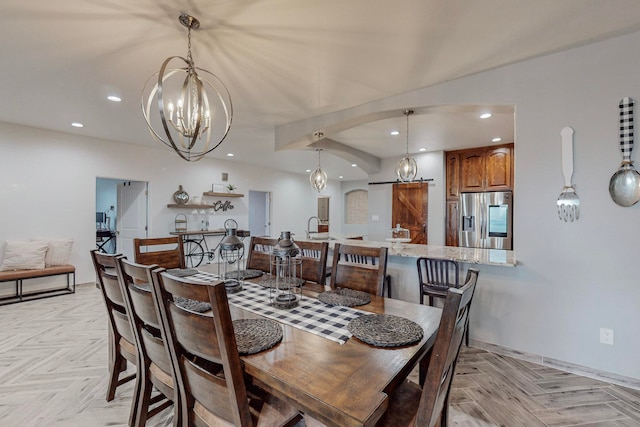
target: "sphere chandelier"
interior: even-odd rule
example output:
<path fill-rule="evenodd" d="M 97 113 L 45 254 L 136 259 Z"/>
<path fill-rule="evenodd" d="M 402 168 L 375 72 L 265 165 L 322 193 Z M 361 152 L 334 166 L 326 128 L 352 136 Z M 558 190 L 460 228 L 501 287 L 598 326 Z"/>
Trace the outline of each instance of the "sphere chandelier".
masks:
<path fill-rule="evenodd" d="M 408 109 L 403 111 L 403 113 L 406 117 L 406 154 L 404 158 L 399 162 L 396 168 L 396 173 L 399 179 L 403 182 L 412 182 L 416 177 L 418 169 L 417 164 L 414 158 L 409 155 L 409 116 L 415 112 Z"/>
<path fill-rule="evenodd" d="M 179 56 L 168 57 L 163 63 L 159 71 L 148 79 L 143 90 L 142 99 L 142 109 L 145 120 L 154 139 L 170 147 L 183 159 L 189 161 L 197 161 L 218 147 L 226 137 L 230 129 L 233 113 L 230 94 L 222 81 L 215 74 L 194 65 L 191 52 L 191 30 L 200 28 L 200 23 L 196 18 L 187 14 L 181 14 L 178 21 L 188 29 L 188 50 L 186 59 Z"/>
<path fill-rule="evenodd" d="M 318 155 L 318 165 L 317 169 L 310 174 L 310 181 L 313 188 L 319 193 L 326 187 L 327 181 L 327 174 L 321 169 L 320 158 L 321 153 L 322 149 L 317 149 Z"/>

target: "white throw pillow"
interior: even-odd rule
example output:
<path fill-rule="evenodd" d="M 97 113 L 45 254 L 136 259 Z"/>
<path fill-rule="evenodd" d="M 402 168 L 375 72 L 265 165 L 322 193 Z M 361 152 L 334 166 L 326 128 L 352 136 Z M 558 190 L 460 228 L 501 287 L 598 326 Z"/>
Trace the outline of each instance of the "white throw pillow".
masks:
<path fill-rule="evenodd" d="M 5 245 L 3 262 L 0 271 L 26 270 L 31 269 L 45 269 L 45 257 L 48 247 L 47 241 L 7 241 Z"/>
<path fill-rule="evenodd" d="M 45 241 L 48 245 L 48 249 L 45 258 L 45 266 L 48 267 L 52 266 L 65 265 L 69 264 L 73 243 L 73 239 L 57 239 L 35 238 L 34 241 Z"/>

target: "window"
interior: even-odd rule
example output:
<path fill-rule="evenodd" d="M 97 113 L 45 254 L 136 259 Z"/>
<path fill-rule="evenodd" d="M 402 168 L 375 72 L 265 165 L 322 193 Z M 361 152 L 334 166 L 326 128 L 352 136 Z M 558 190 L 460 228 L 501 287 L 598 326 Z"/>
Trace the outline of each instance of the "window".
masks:
<path fill-rule="evenodd" d="M 345 194 L 345 208 L 346 224 L 368 224 L 368 191 L 364 190 L 354 190 Z"/>

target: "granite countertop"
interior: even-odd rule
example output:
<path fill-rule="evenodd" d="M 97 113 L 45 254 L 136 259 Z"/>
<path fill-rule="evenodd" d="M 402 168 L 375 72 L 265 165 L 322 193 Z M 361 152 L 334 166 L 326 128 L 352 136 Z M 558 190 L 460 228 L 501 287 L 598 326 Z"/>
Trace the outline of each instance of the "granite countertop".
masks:
<path fill-rule="evenodd" d="M 389 247 L 388 256 L 394 256 L 414 258 L 427 257 L 451 259 L 458 262 L 485 265 L 509 267 L 515 267 L 517 263 L 515 251 L 492 249 L 486 249 L 415 244 L 405 243 L 400 243 L 360 240 L 353 240 L 347 237 L 332 234 L 326 239 L 312 239 L 316 241 L 328 241 L 331 249 L 336 242 L 357 246 L 374 247 Z"/>

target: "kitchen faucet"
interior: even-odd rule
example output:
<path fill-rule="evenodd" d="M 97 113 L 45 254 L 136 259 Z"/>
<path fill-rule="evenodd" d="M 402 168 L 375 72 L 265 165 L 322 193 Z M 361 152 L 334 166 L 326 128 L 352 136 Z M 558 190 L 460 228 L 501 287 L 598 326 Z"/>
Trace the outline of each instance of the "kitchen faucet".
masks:
<path fill-rule="evenodd" d="M 315 216 L 313 216 L 308 219 L 308 221 L 306 233 L 306 237 L 309 241 L 311 232 L 310 229 L 310 224 L 313 219 L 316 219 L 317 223 L 316 234 L 320 231 L 317 230 L 319 229 L 320 221 L 319 217 Z"/>

